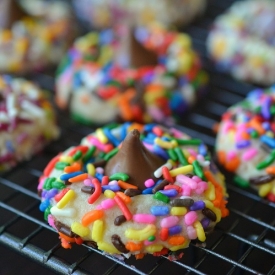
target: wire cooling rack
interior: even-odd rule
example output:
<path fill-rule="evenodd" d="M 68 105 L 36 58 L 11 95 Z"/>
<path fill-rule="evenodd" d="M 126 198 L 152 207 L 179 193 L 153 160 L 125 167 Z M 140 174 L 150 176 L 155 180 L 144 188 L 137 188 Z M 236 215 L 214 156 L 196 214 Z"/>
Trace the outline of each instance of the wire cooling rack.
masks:
<path fill-rule="evenodd" d="M 43 215 L 38 208 L 40 201 L 36 191 L 38 179 L 49 160 L 57 154 L 72 145 L 77 145 L 81 138 L 91 132 L 91 128 L 79 125 L 70 120 L 65 113 L 57 113 L 62 132 L 60 139 L 50 145 L 40 154 L 34 157 L 29 161 L 21 163 L 14 169 L 0 176 L 0 251 L 5 251 L 6 247 L 13 250 L 11 266 L 5 266 L 5 252 L 1 252 L 0 261 L 0 274 L 16 274 L 11 272 L 13 266 L 21 256 L 26 256 L 26 263 L 20 271 L 21 274 L 42 274 L 48 269 L 45 274 L 55 273 L 62 274 L 168 274 L 275 274 L 275 204 L 259 198 L 252 189 L 241 189 L 233 184 L 231 175 L 226 174 L 228 187 L 230 216 L 219 223 L 212 234 L 208 236 L 206 246 L 198 246 L 192 243 L 189 248 L 184 250 L 184 256 L 179 261 L 169 261 L 167 257 L 153 257 L 149 255 L 137 262 L 133 257 L 125 261 L 121 261 L 92 248 L 85 246 L 75 246 L 70 250 L 66 250 L 61 247 L 56 233 L 49 227 L 43 219 Z M 192 136 L 201 138 L 209 147 L 213 151 L 215 136 L 211 129 L 214 124 L 219 121 L 221 114 L 231 105 L 242 99 L 252 86 L 235 81 L 230 76 L 216 72 L 206 55 L 205 42 L 211 23 L 216 16 L 224 11 L 233 1 L 225 0 L 211 0 L 209 4 L 206 14 L 194 24 L 185 30 L 193 37 L 194 47 L 200 52 L 206 68 L 210 76 L 210 91 L 206 98 L 202 99 L 195 109 L 183 118 L 180 128 Z M 54 80 L 49 74 L 31 76 L 45 88 L 53 90 Z M 33 273 L 27 270 L 35 270 Z M 29 268 L 35 265 L 34 269 Z"/>

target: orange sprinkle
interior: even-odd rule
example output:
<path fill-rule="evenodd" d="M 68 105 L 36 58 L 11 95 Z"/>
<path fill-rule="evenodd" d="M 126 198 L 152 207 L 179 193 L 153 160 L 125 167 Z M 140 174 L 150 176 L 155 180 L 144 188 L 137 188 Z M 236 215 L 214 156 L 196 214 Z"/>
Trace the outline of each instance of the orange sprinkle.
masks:
<path fill-rule="evenodd" d="M 173 236 L 169 238 L 168 241 L 169 244 L 174 246 L 178 245 L 182 245 L 185 241 L 185 238 L 182 236 Z"/>
<path fill-rule="evenodd" d="M 255 116 L 253 119 L 252 118 L 248 124 L 249 126 L 253 128 L 261 135 L 263 135 L 265 132 L 264 128 L 263 128 L 261 123 Z"/>
<path fill-rule="evenodd" d="M 148 86 L 147 84 L 146 92 L 154 92 L 152 93 L 158 92 L 163 90 L 163 85 L 157 84 L 149 84 Z"/>
<path fill-rule="evenodd" d="M 62 240 L 63 239 L 67 241 L 68 242 L 74 243 L 75 241 L 75 239 L 68 236 L 60 232 L 58 232 L 61 239 Z"/>
<path fill-rule="evenodd" d="M 163 248 L 162 250 L 158 252 L 154 252 L 153 255 L 154 256 L 159 256 L 168 254 L 168 249 L 167 248 Z"/>
<path fill-rule="evenodd" d="M 70 173 L 74 172 L 79 171 L 81 170 L 81 166 L 80 163 L 76 162 L 75 161 L 72 165 L 68 166 L 65 167 L 64 170 L 66 173 Z"/>
<path fill-rule="evenodd" d="M 128 131 L 129 132 L 135 129 L 136 129 L 140 132 L 142 132 L 143 128 L 144 128 L 143 124 L 136 123 L 132 123 L 128 128 L 127 132 Z"/>
<path fill-rule="evenodd" d="M 43 172 L 44 176 L 48 177 L 53 169 L 54 169 L 55 165 L 59 160 L 60 154 L 59 154 L 51 160 L 46 167 Z"/>
<path fill-rule="evenodd" d="M 131 198 L 123 193 L 124 192 L 116 192 L 116 196 L 117 195 L 127 204 L 131 202 Z"/>
<path fill-rule="evenodd" d="M 136 254 L 135 257 L 137 260 L 141 259 L 146 255 L 143 253 L 138 253 L 140 254 Z"/>
<path fill-rule="evenodd" d="M 82 225 L 87 227 L 88 225 L 96 220 L 97 220 L 103 217 L 104 213 L 104 211 L 100 210 L 93 210 L 88 212 L 83 216 L 81 221 Z"/>
<path fill-rule="evenodd" d="M 223 165 L 225 165 L 226 161 L 226 153 L 223 151 L 218 151 L 217 153 L 218 161 Z"/>
<path fill-rule="evenodd" d="M 134 185 L 128 183 L 121 180 L 118 180 L 118 184 L 121 188 L 125 190 L 128 189 L 138 189 L 138 187 Z"/>
<path fill-rule="evenodd" d="M 85 173 L 78 175 L 69 179 L 68 181 L 72 183 L 78 182 L 79 181 L 83 181 L 88 178 L 88 173 Z"/>
<path fill-rule="evenodd" d="M 269 174 L 275 174 L 275 166 L 270 166 L 266 168 L 265 171 Z"/>
<path fill-rule="evenodd" d="M 240 162 L 241 162 L 239 157 L 237 156 L 234 157 L 234 158 L 230 160 L 226 160 L 225 167 L 228 171 L 232 172 L 236 171 L 240 164 Z"/>
<path fill-rule="evenodd" d="M 65 109 L 67 106 L 67 101 L 60 98 L 61 97 L 56 96 L 55 99 L 55 101 L 57 105 L 60 109 Z"/>
<path fill-rule="evenodd" d="M 218 132 L 220 124 L 218 123 L 214 123 L 212 127 L 213 132 L 216 133 Z"/>
<path fill-rule="evenodd" d="M 243 131 L 241 134 L 242 139 L 246 140 L 250 140 L 251 138 L 249 134 L 247 132 Z"/>
<path fill-rule="evenodd" d="M 142 242 L 138 243 L 131 242 L 127 242 L 125 246 L 127 250 L 128 249 L 130 251 L 139 251 L 141 250 L 143 246 Z"/>
<path fill-rule="evenodd" d="M 72 246 L 71 245 L 68 241 L 63 238 L 61 238 L 61 246 L 65 249 L 71 249 Z"/>
<path fill-rule="evenodd" d="M 190 155 L 187 160 L 188 160 L 188 163 L 191 164 L 195 161 L 193 160 L 196 160 L 194 156 Z"/>

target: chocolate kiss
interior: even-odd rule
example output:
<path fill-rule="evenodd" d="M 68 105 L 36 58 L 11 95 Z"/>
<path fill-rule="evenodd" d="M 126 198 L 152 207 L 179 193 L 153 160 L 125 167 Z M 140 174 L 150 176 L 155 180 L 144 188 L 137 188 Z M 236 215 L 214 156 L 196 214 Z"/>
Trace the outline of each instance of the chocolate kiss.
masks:
<path fill-rule="evenodd" d="M 7 29 L 11 28 L 12 24 L 17 21 L 28 15 L 20 8 L 20 7 L 15 0 L 0 0 L 0 28 L 3 29 Z"/>
<path fill-rule="evenodd" d="M 129 175 L 129 179 L 127 182 L 138 187 L 141 191 L 142 190 L 146 189 L 144 183 L 147 179 L 154 178 L 153 172 L 166 162 L 164 160 L 148 151 L 141 141 L 140 136 L 139 130 L 135 129 L 128 133 L 128 134 L 123 142 L 121 147 L 117 154 L 106 164 L 105 169 L 105 175 L 111 176 L 112 174 L 121 172 Z"/>

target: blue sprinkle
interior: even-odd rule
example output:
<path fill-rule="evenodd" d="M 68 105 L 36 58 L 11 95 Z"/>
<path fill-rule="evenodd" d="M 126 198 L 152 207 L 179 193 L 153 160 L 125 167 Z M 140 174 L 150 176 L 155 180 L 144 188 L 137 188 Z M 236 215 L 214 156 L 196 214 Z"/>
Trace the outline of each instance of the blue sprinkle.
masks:
<path fill-rule="evenodd" d="M 270 147 L 270 148 L 274 149 L 275 147 L 275 139 L 265 135 L 264 135 L 260 137 L 260 141 L 264 143 Z"/>
<path fill-rule="evenodd" d="M 198 148 L 198 151 L 200 155 L 205 156 L 207 155 L 207 150 L 206 146 L 202 143 L 201 143 Z"/>
<path fill-rule="evenodd" d="M 148 144 L 149 144 L 153 145 L 154 143 L 154 139 L 143 138 L 142 141 Z"/>
<path fill-rule="evenodd" d="M 121 188 L 120 187 L 118 184 L 113 184 L 111 185 L 103 185 L 102 188 L 103 192 L 106 190 L 110 190 L 114 192 L 120 191 Z"/>
<path fill-rule="evenodd" d="M 169 235 L 173 235 L 178 234 L 182 231 L 182 226 L 178 225 L 171 227 L 168 229 Z"/>
<path fill-rule="evenodd" d="M 160 190 L 158 191 L 165 195 L 169 197 L 174 197 L 178 195 L 178 194 L 177 190 L 173 189 L 168 189 L 170 190 Z"/>
<path fill-rule="evenodd" d="M 201 222 L 203 228 L 207 228 L 209 226 L 210 222 L 210 220 L 208 218 L 204 217 L 201 221 Z"/>
<path fill-rule="evenodd" d="M 152 129 L 157 125 L 155 124 L 148 124 L 144 125 L 144 131 L 148 132 L 152 131 Z"/>
<path fill-rule="evenodd" d="M 146 195 L 149 194 L 153 194 L 153 193 L 152 189 L 153 191 L 153 187 L 145 189 L 142 191 L 142 194 Z"/>
<path fill-rule="evenodd" d="M 198 201 L 194 202 L 194 204 L 192 206 L 191 205 L 189 209 L 192 211 L 201 210 L 204 208 L 205 208 L 205 203 L 202 201 Z"/>
<path fill-rule="evenodd" d="M 69 180 L 69 179 L 81 174 L 83 174 L 83 173 L 82 171 L 78 171 L 76 172 L 64 174 L 63 173 L 60 177 L 60 179 L 64 181 Z"/>
<path fill-rule="evenodd" d="M 14 151 L 14 147 L 11 141 L 9 140 L 7 140 L 6 143 L 6 147 L 8 150 L 8 151 L 13 153 Z"/>
<path fill-rule="evenodd" d="M 107 45 L 111 44 L 111 43 L 114 39 L 114 31 L 113 33 L 112 29 L 106 29 L 102 31 L 101 30 L 99 37 L 99 44 L 107 44 Z"/>
<path fill-rule="evenodd" d="M 128 127 L 132 124 L 129 122 L 127 122 L 123 124 L 121 128 L 121 140 L 124 140 L 127 134 L 127 131 Z"/>
<path fill-rule="evenodd" d="M 150 210 L 151 213 L 156 216 L 161 216 L 168 215 L 170 211 L 169 208 L 170 207 L 164 206 L 152 206 Z"/>
<path fill-rule="evenodd" d="M 262 126 L 266 131 L 271 130 L 270 123 L 266 121 L 267 122 L 264 122 L 263 121 Z"/>
<path fill-rule="evenodd" d="M 59 190 L 55 188 L 52 189 L 46 192 L 46 194 L 44 194 L 44 196 L 46 199 L 50 199 L 55 196 L 55 195 L 59 193 Z"/>
<path fill-rule="evenodd" d="M 111 132 L 108 128 L 104 128 L 103 131 L 107 138 L 108 138 L 109 142 L 110 142 L 115 146 L 117 147 L 120 143 L 119 139 L 118 141 L 117 139 Z"/>
<path fill-rule="evenodd" d="M 82 84 L 81 76 L 80 72 L 76 72 L 74 75 L 73 80 L 73 87 L 75 88 L 79 88 Z"/>
<path fill-rule="evenodd" d="M 95 174 L 95 178 L 96 178 L 101 182 L 104 175 L 99 173 L 97 173 Z"/>
<path fill-rule="evenodd" d="M 154 144 L 153 148 L 153 152 L 157 155 L 166 160 L 170 159 L 169 158 L 169 156 L 167 152 L 159 146 L 156 144 Z"/>
<path fill-rule="evenodd" d="M 47 209 L 50 204 L 50 200 L 49 199 L 45 199 L 44 201 L 40 203 L 39 209 L 42 213 L 43 212 Z"/>

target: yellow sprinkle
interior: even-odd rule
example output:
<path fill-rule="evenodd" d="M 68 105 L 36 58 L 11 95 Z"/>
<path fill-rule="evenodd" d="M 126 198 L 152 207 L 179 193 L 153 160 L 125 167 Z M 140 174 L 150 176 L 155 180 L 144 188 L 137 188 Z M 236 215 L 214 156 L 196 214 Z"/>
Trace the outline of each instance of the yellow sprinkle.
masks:
<path fill-rule="evenodd" d="M 75 192 L 73 190 L 69 190 L 57 204 L 57 206 L 56 204 L 57 208 L 61 209 L 65 207 L 75 196 Z"/>
<path fill-rule="evenodd" d="M 259 195 L 259 196 L 264 197 L 270 192 L 272 188 L 272 184 L 270 183 L 266 183 L 264 184 L 263 184 L 260 186 L 258 191 Z"/>
<path fill-rule="evenodd" d="M 194 224 L 194 227 L 196 230 L 198 238 L 201 242 L 204 242 L 206 239 L 205 233 L 200 221 L 196 221 Z"/>
<path fill-rule="evenodd" d="M 88 235 L 90 231 L 89 228 L 86 227 L 81 224 L 82 223 L 77 222 L 73 222 L 71 226 L 71 230 L 75 233 L 81 237 L 84 237 Z"/>
<path fill-rule="evenodd" d="M 165 141 L 160 138 L 158 138 L 158 137 L 154 139 L 154 143 L 165 149 L 171 149 L 177 147 L 178 145 L 177 141 L 174 140 L 170 141 Z"/>
<path fill-rule="evenodd" d="M 106 196 L 108 198 L 114 198 L 115 197 L 115 193 L 111 190 L 105 190 L 104 192 L 104 196 Z"/>
<path fill-rule="evenodd" d="M 93 223 L 92 234 L 91 236 L 94 241 L 98 242 L 102 240 L 103 236 L 104 225 L 102 220 L 97 220 Z"/>
<path fill-rule="evenodd" d="M 187 150 L 183 149 L 182 152 L 187 159 L 190 155 L 190 154 Z"/>
<path fill-rule="evenodd" d="M 272 138 L 274 138 L 274 133 L 272 131 L 268 131 L 264 134 Z"/>
<path fill-rule="evenodd" d="M 92 163 L 88 163 L 86 167 L 87 169 L 88 174 L 92 176 L 96 175 L 95 174 L 95 168 L 93 164 Z"/>
<path fill-rule="evenodd" d="M 175 41 L 178 45 L 179 43 L 181 47 L 186 48 L 190 48 L 192 44 L 192 42 L 190 36 L 186 34 L 180 33 L 182 34 L 177 35 Z"/>
<path fill-rule="evenodd" d="M 183 166 L 172 170 L 170 170 L 170 174 L 173 178 L 174 177 L 180 174 L 185 174 L 192 173 L 193 171 L 193 166 L 191 165 L 185 165 L 187 166 Z"/>
<path fill-rule="evenodd" d="M 101 143 L 106 144 L 108 141 L 108 139 L 101 128 L 98 128 L 95 133 L 97 137 Z"/>
<path fill-rule="evenodd" d="M 125 231 L 125 236 L 129 239 L 135 240 L 138 241 L 143 241 L 147 239 L 151 236 L 155 234 L 156 232 L 156 226 L 151 224 L 149 225 L 148 225 L 144 228 L 140 230 L 137 230 L 130 228 Z"/>
<path fill-rule="evenodd" d="M 215 200 L 216 196 L 215 193 L 215 189 L 214 185 L 210 182 L 208 182 L 208 188 L 205 192 L 204 194 L 206 198 L 210 200 L 211 201 Z"/>
<path fill-rule="evenodd" d="M 185 242 L 181 245 L 173 246 L 168 249 L 172 251 L 177 251 L 177 250 L 185 248 L 189 246 L 189 242 L 191 242 L 189 240 L 185 240 Z"/>
<path fill-rule="evenodd" d="M 171 215 L 180 216 L 184 215 L 188 212 L 187 211 L 186 207 L 172 207 L 170 213 Z"/>
<path fill-rule="evenodd" d="M 74 162 L 73 158 L 70 156 L 61 156 L 60 159 L 61 162 L 66 162 L 70 164 Z"/>
<path fill-rule="evenodd" d="M 152 254 L 152 253 L 161 251 L 163 249 L 163 245 L 159 244 L 155 244 L 147 246 L 146 246 L 145 250 L 150 253 Z"/>
<path fill-rule="evenodd" d="M 113 245 L 102 241 L 97 243 L 98 247 L 98 249 L 99 249 L 112 254 L 121 254 Z"/>

